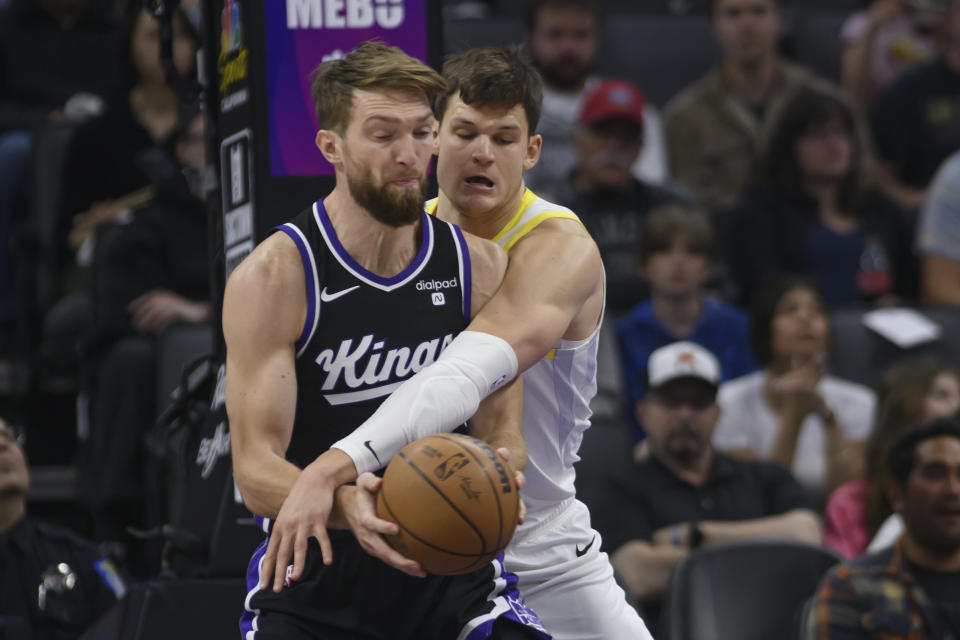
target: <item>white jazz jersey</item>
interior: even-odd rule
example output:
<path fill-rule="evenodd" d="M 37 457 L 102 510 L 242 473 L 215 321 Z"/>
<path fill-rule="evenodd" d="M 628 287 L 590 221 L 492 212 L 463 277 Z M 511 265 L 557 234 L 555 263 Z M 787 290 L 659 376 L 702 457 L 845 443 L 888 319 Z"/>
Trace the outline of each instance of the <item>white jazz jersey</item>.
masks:
<path fill-rule="evenodd" d="M 557 505 L 575 496 L 575 478 L 574 463 L 579 460 L 578 451 L 585 431 L 590 425 L 590 402 L 596 392 L 596 360 L 599 336 L 599 326 L 588 338 L 578 341 L 559 340 L 547 355 L 523 374 L 523 425 L 529 464 L 525 470 L 527 481 L 523 494 L 529 513 L 523 528 L 531 529 Z M 515 217 L 492 239 L 508 252 L 523 237 L 543 221 L 552 218 L 579 219 L 570 209 L 548 202 L 527 189 Z"/>
<path fill-rule="evenodd" d="M 522 529 L 531 529 L 556 506 L 575 495 L 575 478 L 574 463 L 580 459 L 577 454 L 591 415 L 589 404 L 596 392 L 596 360 L 599 332 L 599 328 L 586 339 L 579 341 L 560 340 L 543 359 L 523 374 L 523 426 L 529 463 L 525 471 L 526 483 L 522 493 L 529 513 Z M 554 218 L 580 219 L 569 209 L 546 201 L 527 189 L 514 216 L 492 240 L 508 252 L 521 239 L 543 221 Z M 427 204 L 427 211 L 435 214 L 436 204 L 435 199 Z"/>
<path fill-rule="evenodd" d="M 616 582 L 607 554 L 601 551 L 601 536 L 591 528 L 589 510 L 575 498 L 575 465 L 583 434 L 590 425 L 590 401 L 596 393 L 596 362 L 600 324 L 588 338 L 578 341 L 559 340 L 543 359 L 523 373 L 523 428 L 527 449 L 526 484 L 521 492 L 529 513 L 506 550 L 506 567 L 519 578 L 520 591 L 526 603 L 536 611 L 555 640 L 652 640 L 649 631 Z M 579 219 L 570 209 L 548 202 L 527 189 L 514 216 L 493 239 L 508 253 L 517 242 L 544 220 L 555 218 Z M 428 213 L 435 213 L 435 200 L 427 205 Z"/>

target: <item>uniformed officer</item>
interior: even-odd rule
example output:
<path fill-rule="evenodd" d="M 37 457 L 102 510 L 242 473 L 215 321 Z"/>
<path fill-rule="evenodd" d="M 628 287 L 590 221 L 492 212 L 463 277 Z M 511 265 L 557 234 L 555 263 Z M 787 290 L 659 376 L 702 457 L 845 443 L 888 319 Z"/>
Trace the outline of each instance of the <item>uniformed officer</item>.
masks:
<path fill-rule="evenodd" d="M 0 418 L 0 640 L 58 640 L 77 637 L 124 595 L 125 586 L 112 564 L 90 543 L 65 530 L 37 522 L 26 516 L 26 494 L 29 484 L 28 466 L 23 448 L 23 431 Z"/>

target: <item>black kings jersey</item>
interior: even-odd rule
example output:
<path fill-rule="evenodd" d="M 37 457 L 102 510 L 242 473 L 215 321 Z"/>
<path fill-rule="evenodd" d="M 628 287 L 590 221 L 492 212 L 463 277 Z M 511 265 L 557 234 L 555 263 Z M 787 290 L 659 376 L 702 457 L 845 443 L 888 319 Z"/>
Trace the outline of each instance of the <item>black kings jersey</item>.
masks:
<path fill-rule="evenodd" d="M 307 312 L 305 324 L 296 345 L 297 403 L 293 434 L 285 457 L 302 468 L 362 423 L 399 384 L 430 363 L 470 321 L 471 266 L 468 248 L 459 228 L 429 215 L 422 214 L 420 250 L 409 266 L 393 277 L 383 278 L 364 269 L 348 254 L 339 241 L 321 200 L 278 229 L 291 237 L 299 250 L 306 276 Z"/>

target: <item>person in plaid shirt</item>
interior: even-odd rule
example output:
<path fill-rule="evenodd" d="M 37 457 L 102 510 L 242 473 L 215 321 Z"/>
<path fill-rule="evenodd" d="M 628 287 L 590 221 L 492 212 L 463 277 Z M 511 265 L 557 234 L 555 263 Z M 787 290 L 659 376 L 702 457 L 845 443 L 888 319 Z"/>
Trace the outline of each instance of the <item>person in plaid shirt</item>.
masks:
<path fill-rule="evenodd" d="M 803 637 L 809 640 L 851 640 L 857 638 L 919 640 L 960 640 L 960 423 L 954 418 L 940 418 L 906 431 L 891 448 L 886 462 L 891 480 L 890 499 L 895 511 L 903 517 L 906 531 L 891 549 L 862 556 L 834 567 L 824 579 L 806 617 Z"/>

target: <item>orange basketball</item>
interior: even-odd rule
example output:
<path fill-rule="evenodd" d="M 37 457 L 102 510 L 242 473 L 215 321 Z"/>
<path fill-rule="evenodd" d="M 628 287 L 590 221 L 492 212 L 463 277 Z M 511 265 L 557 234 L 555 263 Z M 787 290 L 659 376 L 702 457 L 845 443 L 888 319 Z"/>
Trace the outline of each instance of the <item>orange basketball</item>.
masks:
<path fill-rule="evenodd" d="M 479 568 L 503 551 L 514 533 L 519 512 L 519 498 L 513 470 L 499 458 L 491 447 L 472 437 L 456 434 L 442 434 L 423 438 L 407 445 L 387 466 L 376 503 L 377 517 L 399 524 L 400 534 L 386 537 L 390 545 L 401 554 L 420 563 L 425 572 L 443 575 L 462 574 Z"/>

